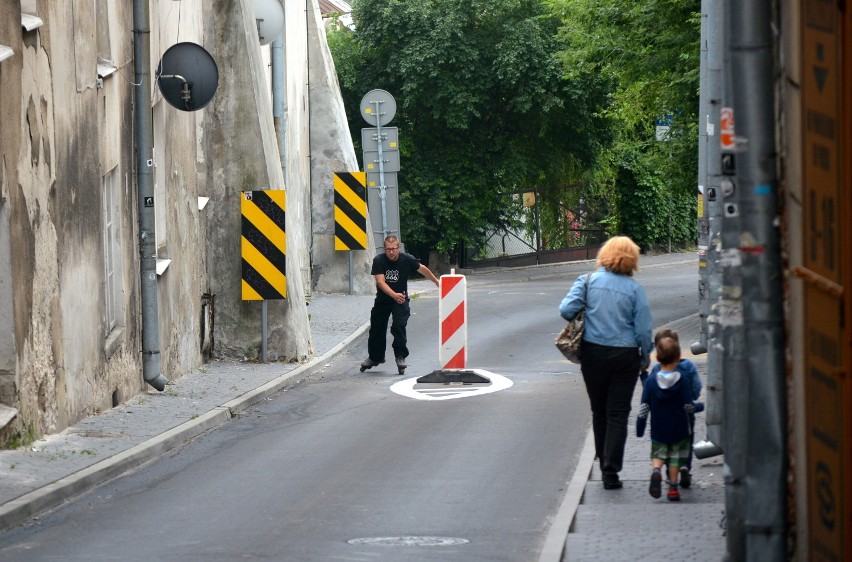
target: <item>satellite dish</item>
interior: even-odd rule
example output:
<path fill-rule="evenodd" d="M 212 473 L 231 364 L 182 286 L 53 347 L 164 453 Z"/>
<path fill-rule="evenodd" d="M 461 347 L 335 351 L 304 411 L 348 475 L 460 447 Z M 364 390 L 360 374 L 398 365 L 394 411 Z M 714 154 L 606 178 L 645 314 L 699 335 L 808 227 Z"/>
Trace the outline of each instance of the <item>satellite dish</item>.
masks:
<path fill-rule="evenodd" d="M 169 104 L 182 111 L 196 111 L 207 105 L 215 93 L 218 83 L 218 68 L 212 56 L 203 48 L 195 43 L 183 42 L 174 45 L 167 49 L 159 63 L 156 74 L 158 86 L 164 97 Z"/>
<path fill-rule="evenodd" d="M 283 8 L 279 0 L 253 0 L 253 4 L 259 39 L 261 45 L 266 45 L 277 39 L 283 32 L 284 28 L 285 16 Z"/>
<path fill-rule="evenodd" d="M 383 126 L 390 122 L 395 115 L 397 107 L 395 100 L 391 94 L 384 90 L 380 89 L 374 89 L 365 94 L 361 101 L 360 106 L 361 116 L 370 124 L 376 126 Z"/>

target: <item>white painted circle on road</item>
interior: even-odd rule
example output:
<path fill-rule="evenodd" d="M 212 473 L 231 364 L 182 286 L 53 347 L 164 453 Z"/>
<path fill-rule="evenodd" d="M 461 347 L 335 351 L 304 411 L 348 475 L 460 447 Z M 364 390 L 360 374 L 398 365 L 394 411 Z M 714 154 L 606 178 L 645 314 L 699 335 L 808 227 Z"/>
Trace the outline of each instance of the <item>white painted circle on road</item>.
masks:
<path fill-rule="evenodd" d="M 475 372 L 490 379 L 491 384 L 438 384 L 434 383 L 424 384 L 417 384 L 417 377 L 400 381 L 390 387 L 391 391 L 403 396 L 419 400 L 446 400 L 478 396 L 495 392 L 509 388 L 514 384 L 511 380 L 501 375 L 478 369 L 474 369 Z"/>

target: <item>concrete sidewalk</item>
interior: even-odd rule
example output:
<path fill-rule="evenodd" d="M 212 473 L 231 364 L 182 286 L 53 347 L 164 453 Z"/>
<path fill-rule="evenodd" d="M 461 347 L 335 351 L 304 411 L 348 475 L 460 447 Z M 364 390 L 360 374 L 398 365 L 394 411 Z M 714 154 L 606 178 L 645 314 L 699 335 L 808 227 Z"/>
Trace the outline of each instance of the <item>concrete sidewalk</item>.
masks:
<path fill-rule="evenodd" d="M 599 469 L 594 457 L 594 444 L 590 436 L 574 478 L 582 489 L 581 497 L 567 511 L 574 511 L 561 559 L 569 562 L 607 560 L 654 561 L 664 560 L 721 561 L 726 553 L 723 456 L 693 460 L 693 483 L 689 489 L 681 489 L 681 502 L 667 502 L 665 483 L 662 498 L 654 499 L 649 495 L 648 488 L 651 470 L 649 429 L 643 438 L 636 437 L 635 422 L 641 395 L 641 387 L 637 384 L 629 422 L 624 467 L 620 477 L 625 484 L 621 490 L 604 490 Z M 698 313 L 666 326 L 679 332 L 683 356 L 696 364 L 704 387 L 701 398 L 706 402 L 706 355 L 694 356 L 689 352 L 689 344 L 699 339 L 700 321 Z M 696 416 L 696 443 L 706 438 L 705 413 Z"/>

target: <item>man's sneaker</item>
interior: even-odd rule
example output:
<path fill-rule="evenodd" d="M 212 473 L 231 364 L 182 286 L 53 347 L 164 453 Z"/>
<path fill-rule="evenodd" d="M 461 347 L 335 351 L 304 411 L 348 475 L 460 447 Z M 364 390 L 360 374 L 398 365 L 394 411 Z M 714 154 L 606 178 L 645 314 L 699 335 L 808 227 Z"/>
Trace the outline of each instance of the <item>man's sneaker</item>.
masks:
<path fill-rule="evenodd" d="M 369 357 L 361 363 L 360 371 L 363 372 L 367 369 L 369 369 L 380 364 L 385 361 L 375 361 Z"/>
<path fill-rule="evenodd" d="M 680 467 L 680 486 L 685 489 L 690 487 L 692 482 L 691 473 L 687 467 Z"/>
<path fill-rule="evenodd" d="M 400 373 L 406 369 L 407 365 L 404 357 L 400 356 L 395 357 L 396 365 Z"/>
<path fill-rule="evenodd" d="M 660 472 L 654 471 L 651 476 L 649 488 L 649 492 L 652 497 L 657 498 L 661 498 L 662 476 Z"/>
<path fill-rule="evenodd" d="M 677 487 L 672 487 L 668 490 L 667 497 L 669 501 L 680 501 L 680 495 L 679 491 Z"/>

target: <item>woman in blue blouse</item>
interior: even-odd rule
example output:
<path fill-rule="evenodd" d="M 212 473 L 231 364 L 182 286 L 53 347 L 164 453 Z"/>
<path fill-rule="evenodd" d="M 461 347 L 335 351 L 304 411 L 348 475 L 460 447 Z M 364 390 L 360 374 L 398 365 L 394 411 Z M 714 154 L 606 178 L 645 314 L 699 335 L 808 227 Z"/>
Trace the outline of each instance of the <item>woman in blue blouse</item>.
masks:
<path fill-rule="evenodd" d="M 628 236 L 617 236 L 608 240 L 598 252 L 596 269 L 587 280 L 585 275 L 580 276 L 560 304 L 560 315 L 570 321 L 585 307 L 585 327 L 581 350 L 581 370 L 591 405 L 596 454 L 600 464 L 604 488 L 609 490 L 623 487 L 618 475 L 622 468 L 627 432 L 627 424 L 633 394 L 640 371 L 649 366 L 649 354 L 653 346 L 651 313 L 644 290 L 632 276 L 634 271 L 638 271 L 639 248 Z"/>

